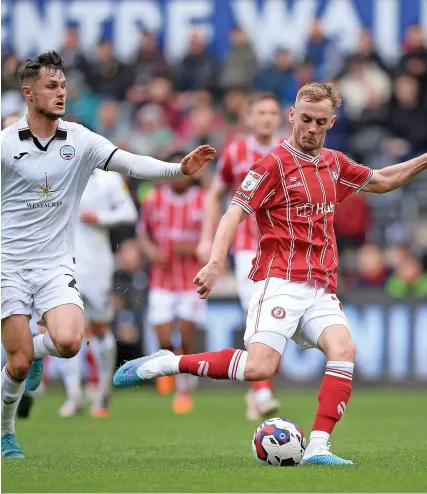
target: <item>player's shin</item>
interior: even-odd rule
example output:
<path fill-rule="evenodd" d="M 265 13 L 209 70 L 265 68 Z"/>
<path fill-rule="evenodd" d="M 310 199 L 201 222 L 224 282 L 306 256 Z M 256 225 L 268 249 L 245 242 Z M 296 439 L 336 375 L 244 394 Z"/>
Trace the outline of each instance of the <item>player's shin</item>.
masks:
<path fill-rule="evenodd" d="M 2 400 L 1 405 L 1 434 L 3 435 L 8 433 L 13 435 L 14 431 L 14 420 L 19 403 L 25 389 L 25 380 L 21 381 L 15 379 L 8 370 L 7 365 L 5 365 L 1 374 L 1 396 Z"/>
<path fill-rule="evenodd" d="M 327 449 L 327 444 L 330 436 L 337 422 L 341 419 L 349 401 L 352 391 L 352 381 L 354 366 L 353 362 L 332 361 L 328 361 L 327 364 L 324 378 L 320 387 L 318 395 L 318 405 L 309 444 L 305 453 L 305 458 L 310 456 L 319 450 Z"/>
<path fill-rule="evenodd" d="M 81 355 L 79 354 L 74 357 L 70 359 L 64 359 L 61 363 L 61 368 L 64 385 L 66 393 L 67 399 L 73 401 L 81 401 L 82 397 L 81 378 Z"/>
<path fill-rule="evenodd" d="M 41 358 L 50 355 L 60 358 L 65 358 L 61 354 L 53 341 L 50 336 L 48 332 L 37 335 L 33 337 L 34 350 L 34 354 L 35 358 Z"/>
<path fill-rule="evenodd" d="M 248 355 L 246 351 L 228 348 L 217 352 L 208 352 L 197 354 L 182 356 L 179 363 L 179 373 L 188 373 L 203 377 L 209 377 L 215 379 L 219 379 L 244 380 L 244 373 Z"/>
<path fill-rule="evenodd" d="M 95 358 L 99 375 L 99 397 L 98 402 L 93 402 L 94 408 L 105 408 L 106 402 L 111 392 L 111 384 L 116 364 L 116 359 L 117 351 L 116 340 L 112 332 L 109 328 L 105 335 L 101 336 L 96 336 L 91 339 L 90 348 Z"/>

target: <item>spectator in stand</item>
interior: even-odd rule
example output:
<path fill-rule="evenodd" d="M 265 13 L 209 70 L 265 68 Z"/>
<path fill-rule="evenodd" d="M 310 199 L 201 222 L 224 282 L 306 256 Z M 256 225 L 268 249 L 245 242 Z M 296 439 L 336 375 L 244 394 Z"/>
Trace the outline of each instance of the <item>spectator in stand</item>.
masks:
<path fill-rule="evenodd" d="M 293 88 L 294 82 L 294 70 L 291 52 L 288 49 L 280 48 L 276 50 L 273 56 L 273 61 L 271 65 L 264 68 L 258 72 L 253 81 L 253 89 L 264 92 L 270 92 L 276 95 L 280 102 L 282 101 L 284 93 L 288 92 L 286 88 L 289 86 Z"/>
<path fill-rule="evenodd" d="M 247 95 L 247 91 L 237 88 L 230 89 L 224 94 L 223 103 L 223 107 L 224 115 L 228 128 L 224 146 L 228 145 L 233 140 L 243 136 L 248 132 L 245 123 L 245 116 Z"/>
<path fill-rule="evenodd" d="M 123 100 L 127 90 L 130 86 L 132 82 L 132 73 L 129 67 L 116 60 L 114 56 L 112 43 L 106 39 L 101 39 L 98 44 L 95 59 L 90 65 L 87 80 L 88 84 L 93 91 L 100 96 L 119 100 Z"/>
<path fill-rule="evenodd" d="M 369 107 L 372 98 L 376 98 L 380 104 L 385 104 L 389 99 L 391 92 L 391 83 L 388 74 L 374 64 L 366 61 L 362 58 L 358 56 L 352 59 L 349 63 L 348 70 L 342 77 L 339 82 L 340 89 L 343 99 L 346 103 L 346 110 L 348 115 L 351 120 L 356 121 L 362 114 L 363 110 Z"/>
<path fill-rule="evenodd" d="M 331 43 L 326 37 L 323 30 L 322 23 L 319 19 L 315 19 L 313 23 L 309 37 L 306 54 L 307 58 L 311 60 L 313 64 L 315 73 L 315 80 L 326 78 L 328 53 Z"/>
<path fill-rule="evenodd" d="M 388 294 L 394 298 L 410 297 L 427 298 L 427 273 L 423 273 L 423 268 L 422 264 L 419 260 L 409 256 L 400 263 L 386 284 L 386 290 Z"/>
<path fill-rule="evenodd" d="M 133 76 L 133 84 L 140 86 L 145 86 L 155 77 L 169 77 L 170 73 L 168 66 L 163 53 L 158 46 L 158 40 L 156 35 L 153 31 L 142 30 L 140 34 L 139 46 L 137 54 L 132 63 L 134 73 Z"/>
<path fill-rule="evenodd" d="M 161 157 L 168 153 L 173 143 L 174 138 L 174 134 L 172 130 L 168 125 L 167 119 L 164 111 L 160 105 L 151 103 L 141 107 L 136 114 L 134 127 L 129 136 L 129 148 L 131 152 L 140 155 L 148 155 Z"/>
<path fill-rule="evenodd" d="M 212 107 L 203 107 L 194 109 L 187 118 L 185 122 L 185 132 L 182 137 L 177 139 L 174 147 L 181 149 L 194 149 L 200 145 L 209 144 L 219 150 L 225 137 L 224 133 L 225 129 L 224 120 L 220 114 L 216 113 Z"/>
<path fill-rule="evenodd" d="M 169 78 L 161 77 L 154 77 L 151 81 L 147 88 L 147 96 L 146 103 L 153 103 L 161 107 L 166 119 L 167 126 L 176 131 L 180 131 L 181 121 L 181 117 L 175 99 L 172 82 Z"/>
<path fill-rule="evenodd" d="M 365 289 L 374 288 L 383 288 L 389 275 L 389 274 L 384 261 L 383 253 L 378 245 L 366 243 L 357 251 L 357 270 L 351 284 L 355 288 L 361 288 Z"/>
<path fill-rule="evenodd" d="M 310 59 L 307 58 L 297 66 L 295 70 L 295 74 L 294 78 L 289 80 L 287 84 L 285 84 L 283 96 L 281 101 L 284 106 L 289 106 L 294 104 L 298 90 L 304 85 L 317 80 L 315 74 L 315 69 L 313 64 Z"/>
<path fill-rule="evenodd" d="M 98 121 L 99 97 L 88 88 L 83 73 L 79 71 L 73 71 L 69 74 L 67 74 L 67 119 L 80 123 L 92 129 L 96 128 Z"/>
<path fill-rule="evenodd" d="M 244 30 L 240 27 L 234 27 L 230 32 L 230 47 L 225 60 L 220 76 L 219 85 L 224 92 L 231 88 L 239 87 L 244 89 L 248 89 L 252 82 L 253 78 L 257 71 L 257 60 L 254 51 Z"/>
<path fill-rule="evenodd" d="M 427 96 L 427 49 L 424 43 L 424 36 L 422 27 L 418 25 L 412 25 L 406 30 L 403 48 L 404 54 L 401 58 L 399 64 L 399 69 L 410 74 L 418 80 L 423 90 L 423 97 Z"/>
<path fill-rule="evenodd" d="M 371 31 L 366 28 L 360 30 L 357 46 L 355 52 L 349 55 L 346 60 L 341 71 L 337 77 L 341 77 L 350 70 L 349 68 L 353 60 L 361 61 L 373 66 L 383 71 L 388 73 L 389 69 L 380 55 L 375 49 L 375 47 Z"/>
<path fill-rule="evenodd" d="M 20 62 L 17 56 L 13 51 L 10 51 L 3 56 L 1 64 L 1 92 L 12 91 L 21 91 L 21 85 L 18 77 L 17 76 L 17 70 Z"/>
<path fill-rule="evenodd" d="M 115 100 L 104 100 L 99 107 L 98 116 L 98 122 L 96 132 L 105 137 L 109 140 L 115 143 L 126 135 L 130 131 L 126 122 L 122 119 L 120 103 Z"/>
<path fill-rule="evenodd" d="M 90 70 L 89 64 L 82 52 L 80 48 L 80 43 L 78 30 L 77 26 L 68 26 L 65 31 L 62 46 L 59 52 L 64 61 L 64 67 L 67 73 L 67 79 L 71 73 L 78 71 L 86 77 Z"/>
<path fill-rule="evenodd" d="M 402 158 L 421 153 L 427 149 L 427 101 L 422 99 L 420 84 L 416 78 L 408 74 L 401 74 L 395 79 L 393 85 L 393 96 L 388 106 L 388 110 L 387 127 L 392 137 L 385 142 L 384 149 L 389 156 L 395 158 Z"/>
<path fill-rule="evenodd" d="M 193 91 L 206 89 L 212 91 L 216 89 L 216 66 L 214 60 L 208 53 L 206 43 L 201 33 L 195 31 L 189 36 L 188 52 L 177 66 L 176 86 L 181 91 Z"/>
<path fill-rule="evenodd" d="M 367 99 L 367 106 L 363 108 L 358 118 L 353 120 L 351 123 L 352 134 L 350 140 L 351 153 L 356 161 L 368 164 L 372 167 L 376 168 L 379 160 L 380 149 L 379 145 L 388 135 L 387 126 L 388 112 L 387 105 L 385 105 L 382 96 L 376 92 L 372 92 Z"/>

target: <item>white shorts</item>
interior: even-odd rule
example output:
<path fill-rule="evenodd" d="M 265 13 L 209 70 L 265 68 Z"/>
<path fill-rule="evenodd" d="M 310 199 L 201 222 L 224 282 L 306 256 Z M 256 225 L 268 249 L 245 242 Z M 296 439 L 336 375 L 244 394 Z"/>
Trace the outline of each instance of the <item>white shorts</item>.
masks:
<path fill-rule="evenodd" d="M 192 322 L 199 325 L 203 325 L 206 314 L 206 300 L 200 299 L 196 291 L 191 291 L 173 292 L 161 289 L 151 289 L 148 295 L 148 322 L 152 325 L 166 324 L 174 321 L 178 319 Z"/>
<path fill-rule="evenodd" d="M 337 296 L 327 291 L 322 287 L 317 288 L 311 284 L 303 282 L 294 282 L 276 278 L 271 278 L 255 283 L 252 297 L 250 303 L 244 340 L 246 347 L 255 342 L 264 343 L 282 354 L 288 340 L 292 339 L 303 349 L 317 347 L 318 339 L 326 327 L 337 324 L 348 326 L 347 320 L 343 312 Z"/>
<path fill-rule="evenodd" d="M 241 251 L 236 253 L 234 258 L 235 264 L 235 273 L 236 277 L 237 291 L 243 311 L 247 312 L 249 307 L 251 296 L 254 289 L 254 283 L 248 276 L 252 268 L 252 262 L 256 255 L 256 251 Z"/>
<path fill-rule="evenodd" d="M 100 280 L 98 277 L 91 280 L 87 279 L 79 279 L 79 288 L 84 302 L 85 310 L 85 318 L 87 322 L 92 321 L 92 322 L 109 324 L 113 320 L 114 314 L 112 303 L 112 283 L 108 280 Z"/>
<path fill-rule="evenodd" d="M 31 316 L 34 309 L 41 320 L 44 313 L 58 306 L 66 304 L 73 304 L 78 306 L 83 310 L 83 302 L 78 290 L 73 270 L 65 266 L 59 266 L 49 269 L 29 269 L 17 271 L 9 271 L 1 273 L 1 292 L 2 298 L 1 317 L 2 319 L 11 315 L 20 314 Z"/>

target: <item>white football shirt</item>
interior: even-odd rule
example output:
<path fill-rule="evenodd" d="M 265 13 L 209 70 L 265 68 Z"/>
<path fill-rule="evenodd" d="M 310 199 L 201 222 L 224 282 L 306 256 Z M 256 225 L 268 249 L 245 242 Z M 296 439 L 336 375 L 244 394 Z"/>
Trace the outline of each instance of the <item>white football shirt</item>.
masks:
<path fill-rule="evenodd" d="M 77 223 L 76 236 L 76 278 L 84 292 L 85 281 L 96 278 L 97 282 L 106 285 L 110 284 L 114 271 L 114 262 L 109 233 L 110 228 L 123 224 L 131 224 L 136 222 L 138 213 L 128 189 L 121 176 L 114 172 L 107 172 L 96 170 L 91 174 L 86 188 L 82 196 L 79 208 L 80 212 L 89 211 L 95 212 L 99 219 L 99 224 L 91 224 L 83 222 L 79 219 Z"/>
<path fill-rule="evenodd" d="M 74 263 L 74 243 L 78 208 L 82 194 L 93 171 L 97 168 L 106 168 L 117 148 L 109 141 L 78 124 L 59 119 L 57 131 L 50 141 L 43 145 L 29 130 L 26 115 L 21 120 L 1 131 L 1 221 L 2 271 L 29 269 L 46 269 L 61 265 L 65 265 L 72 268 Z"/>

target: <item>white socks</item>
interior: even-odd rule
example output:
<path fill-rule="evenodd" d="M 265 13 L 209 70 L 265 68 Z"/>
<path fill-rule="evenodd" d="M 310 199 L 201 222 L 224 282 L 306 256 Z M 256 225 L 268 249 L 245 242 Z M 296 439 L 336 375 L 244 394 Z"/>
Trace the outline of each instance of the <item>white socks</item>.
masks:
<path fill-rule="evenodd" d="M 258 405 L 264 403 L 269 400 L 273 398 L 272 390 L 269 388 L 264 388 L 257 390 L 253 391 L 255 401 Z"/>
<path fill-rule="evenodd" d="M 113 375 L 116 365 L 116 359 L 117 349 L 116 340 L 111 330 L 109 330 L 105 336 L 101 338 L 95 336 L 91 338 L 89 348 L 95 358 L 99 375 L 100 399 L 100 403 L 96 406 L 102 407 L 102 400 L 110 395 Z"/>
<path fill-rule="evenodd" d="M 66 394 L 68 400 L 78 404 L 82 401 L 81 373 L 81 356 L 80 351 L 75 357 L 68 359 L 62 359 L 61 364 L 61 369 L 64 386 Z"/>
<path fill-rule="evenodd" d="M 318 452 L 320 450 L 328 450 L 328 442 L 330 437 L 329 433 L 322 431 L 312 431 L 310 435 L 309 444 L 306 449 L 304 456 L 304 458 L 307 458 Z"/>
<path fill-rule="evenodd" d="M 64 358 L 59 352 L 51 338 L 48 332 L 47 333 L 37 335 L 37 336 L 33 337 L 34 350 L 34 354 L 35 358 L 41 358 L 50 355 L 60 358 Z"/>
<path fill-rule="evenodd" d="M 190 374 L 178 374 L 176 377 L 175 386 L 176 392 L 179 394 L 190 393 L 194 391 L 198 384 L 198 377 Z"/>
<path fill-rule="evenodd" d="M 228 375 L 229 379 L 234 380 L 244 381 L 244 373 L 248 357 L 248 352 L 243 350 L 236 350 L 233 355 L 230 362 L 228 370 Z"/>
<path fill-rule="evenodd" d="M 21 398 L 25 389 L 25 381 L 17 381 L 9 374 L 6 364 L 1 373 L 1 396 L 2 400 L 1 405 L 1 434 L 11 433 L 15 433 L 14 422 L 15 414 Z"/>

